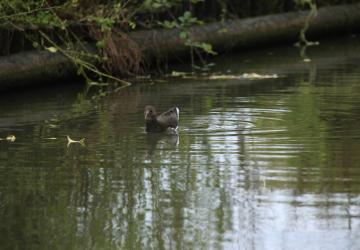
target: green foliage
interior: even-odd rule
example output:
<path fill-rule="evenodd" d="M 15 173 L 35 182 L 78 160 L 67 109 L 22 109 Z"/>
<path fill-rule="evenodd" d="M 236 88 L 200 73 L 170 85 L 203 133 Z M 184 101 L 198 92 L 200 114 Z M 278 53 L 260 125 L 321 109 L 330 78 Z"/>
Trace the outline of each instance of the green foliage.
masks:
<path fill-rule="evenodd" d="M 192 16 L 191 12 L 187 11 L 177 19 L 179 19 L 179 26 L 181 30 L 180 34 L 180 38 L 185 41 L 185 45 L 190 47 L 190 52 L 192 67 L 195 69 L 199 69 L 208 70 L 208 66 L 209 64 L 202 58 L 200 53 L 198 53 L 197 49 L 199 49 L 204 52 L 208 54 L 214 55 L 218 54 L 212 49 L 212 45 L 208 43 L 202 42 L 197 42 L 192 40 L 189 28 L 194 25 L 201 25 L 204 23 L 203 22 L 195 17 Z M 201 62 L 202 62 L 202 67 L 195 64 L 194 59 L 194 51 L 192 50 L 196 50 L 195 51 L 199 57 Z"/>
<path fill-rule="evenodd" d="M 213 49 L 211 44 L 203 42 L 198 42 L 194 41 L 191 37 L 190 28 L 194 25 L 202 25 L 203 21 L 198 19 L 197 17 L 194 17 L 190 11 L 185 11 L 182 16 L 180 16 L 176 19 L 172 21 L 166 20 L 163 22 L 158 22 L 158 24 L 164 28 L 170 29 L 175 28 L 181 29 L 179 34 L 180 38 L 184 41 L 184 44 L 190 48 L 190 53 L 192 65 L 193 69 L 208 69 L 211 64 L 207 64 L 202 58 L 200 58 L 204 67 L 200 67 L 194 64 L 194 50 L 200 50 L 208 54 L 215 55 L 217 54 Z M 203 1 L 192 1 L 195 3 Z M 200 53 L 197 53 L 198 56 L 201 57 Z"/>
<path fill-rule="evenodd" d="M 56 1 L 32 0 L 27 1 L 19 0 L 13 0 L 11 1 L 1 1 L 0 6 L 0 23 L 6 28 L 10 27 L 21 31 L 25 31 L 26 38 L 30 40 L 34 48 L 42 48 L 54 53 L 58 52 L 62 53 L 74 62 L 78 67 L 78 74 L 82 74 L 88 82 L 93 82 L 94 76 L 96 81 L 110 79 L 127 84 L 129 84 L 107 73 L 105 68 L 101 69 L 87 61 L 86 58 L 95 58 L 97 62 L 104 66 L 108 59 L 100 54 L 107 49 L 109 37 L 113 31 L 114 27 L 128 27 L 135 28 L 136 24 L 130 20 L 131 18 L 128 13 L 128 9 L 123 5 L 122 1 L 107 1 L 106 4 L 96 0 L 89 1 L 61 0 Z M 82 46 L 83 40 L 89 37 L 96 40 L 96 44 L 99 49 L 99 55 L 95 55 L 88 53 L 84 53 L 83 48 L 78 52 Z M 79 28 L 88 33 L 85 37 L 83 32 L 78 32 Z"/>
<path fill-rule="evenodd" d="M 193 25 L 198 25 L 203 24 L 203 22 L 195 17 L 194 17 L 190 11 L 185 11 L 183 15 L 178 18 L 180 22 L 181 27 L 189 27 Z"/>
<path fill-rule="evenodd" d="M 313 0 L 295 0 L 298 5 L 310 8 L 310 10 L 309 14 L 306 19 L 306 21 L 304 25 L 300 31 L 299 38 L 299 42 L 295 45 L 301 46 L 318 45 L 318 43 L 316 42 L 311 42 L 307 40 L 306 36 L 306 32 L 308 29 L 310 25 L 310 22 L 316 17 L 317 13 L 317 6 L 315 1 Z"/>
<path fill-rule="evenodd" d="M 170 21 L 166 20 L 162 22 L 157 21 L 158 25 L 162 26 L 162 27 L 167 29 L 178 28 L 178 23 L 175 21 Z"/>
<path fill-rule="evenodd" d="M 203 43 L 196 42 L 192 42 L 188 45 L 196 48 L 199 48 L 203 50 L 205 52 L 209 54 L 216 55 L 217 53 L 212 49 L 212 45 L 208 43 L 202 42 Z"/>
<path fill-rule="evenodd" d="M 169 9 L 177 5 L 182 2 L 179 0 L 145 0 L 142 7 L 143 7 L 143 9 L 148 11 L 151 12 L 158 12 L 160 11 Z"/>

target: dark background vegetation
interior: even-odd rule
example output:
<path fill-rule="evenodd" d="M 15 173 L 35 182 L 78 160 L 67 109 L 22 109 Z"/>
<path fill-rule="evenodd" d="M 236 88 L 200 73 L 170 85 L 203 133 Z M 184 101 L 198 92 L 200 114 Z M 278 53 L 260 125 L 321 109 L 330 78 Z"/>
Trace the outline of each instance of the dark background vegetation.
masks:
<path fill-rule="evenodd" d="M 200 25 L 204 23 L 251 17 L 291 11 L 306 10 L 323 6 L 360 2 L 359 0 L 323 0 L 319 1 L 307 0 L 191 0 L 184 1 L 176 0 L 146 0 L 142 1 L 124 0 L 38 0 L 13 0 L 0 2 L 0 55 L 7 55 L 23 51 L 37 49 L 48 49 L 65 53 L 79 66 L 79 74 L 84 74 L 91 67 L 96 74 L 101 71 L 92 66 L 87 67 L 79 58 L 83 58 L 84 54 L 79 54 L 79 44 L 86 42 L 92 42 L 98 48 L 98 54 L 92 54 L 86 55 L 97 62 L 107 74 L 126 75 L 139 72 L 141 68 L 141 54 L 136 44 L 128 38 L 127 33 L 137 30 L 160 28 L 180 28 L 182 38 L 191 49 L 201 50 L 201 53 L 215 54 L 210 44 L 197 44 L 193 43 L 187 33 L 187 29 L 193 25 Z"/>
<path fill-rule="evenodd" d="M 192 17 L 201 22 L 221 21 L 227 19 L 244 18 L 299 10 L 308 9 L 307 3 L 311 2 L 315 3 L 317 7 L 360 2 L 359 0 L 322 0 L 318 1 L 304 0 L 191 0 L 184 1 L 174 0 L 147 0 L 143 1 L 117 0 L 80 0 L 76 1 L 70 0 L 32 0 L 28 1 L 18 0 L 0 2 L 0 25 L 1 29 L 0 54 L 5 55 L 34 47 L 32 43 L 26 43 L 26 39 L 35 39 L 37 30 L 41 29 L 50 34 L 56 31 L 60 32 L 70 28 L 82 39 L 91 37 L 99 40 L 98 36 L 94 36 L 91 30 L 97 29 L 103 32 L 116 30 L 124 32 L 135 30 L 162 27 L 161 23 L 165 21 L 172 22 L 179 22 L 178 18 L 183 16 L 185 12 L 190 12 Z M 103 45 L 100 40 L 99 46 Z M 29 34 L 24 35 L 25 31 Z"/>

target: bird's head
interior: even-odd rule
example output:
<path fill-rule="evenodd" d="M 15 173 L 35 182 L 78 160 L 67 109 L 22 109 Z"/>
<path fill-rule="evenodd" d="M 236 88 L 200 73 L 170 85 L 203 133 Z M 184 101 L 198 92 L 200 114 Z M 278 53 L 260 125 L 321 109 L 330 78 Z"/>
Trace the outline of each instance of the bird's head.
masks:
<path fill-rule="evenodd" d="M 144 114 L 145 118 L 145 120 L 152 120 L 156 118 L 156 111 L 154 107 L 149 105 L 148 104 L 145 108 Z"/>

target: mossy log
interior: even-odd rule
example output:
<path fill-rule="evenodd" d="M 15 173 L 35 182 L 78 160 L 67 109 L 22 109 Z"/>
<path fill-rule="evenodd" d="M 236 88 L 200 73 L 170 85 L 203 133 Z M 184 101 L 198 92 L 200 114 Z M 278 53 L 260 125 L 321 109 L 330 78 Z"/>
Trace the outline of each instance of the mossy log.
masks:
<path fill-rule="evenodd" d="M 305 23 L 309 12 L 295 12 L 220 22 L 195 26 L 189 29 L 191 39 L 194 42 L 206 42 L 212 44 L 216 51 L 220 51 L 253 46 L 266 45 L 271 43 L 288 42 L 295 42 L 298 38 L 299 32 Z M 0 57 L 0 89 L 16 86 L 33 85 L 37 83 L 48 82 L 52 82 L 67 77 L 76 75 L 76 67 L 73 62 L 60 53 L 52 53 L 45 51 L 31 51 L 3 57 Z M 358 31 L 360 28 L 360 4 L 354 4 L 350 5 L 344 5 L 320 8 L 318 14 L 312 21 L 307 34 L 311 37 L 332 33 L 342 33 L 352 31 Z M 137 43 L 143 52 L 143 56 L 145 60 L 150 60 L 154 58 L 164 57 L 169 58 L 181 55 L 189 51 L 188 47 L 184 45 L 184 41 L 180 37 L 180 30 L 174 29 L 172 30 L 161 30 L 139 31 L 133 32 L 129 34 L 130 38 Z M 94 51 L 96 46 L 90 46 Z"/>

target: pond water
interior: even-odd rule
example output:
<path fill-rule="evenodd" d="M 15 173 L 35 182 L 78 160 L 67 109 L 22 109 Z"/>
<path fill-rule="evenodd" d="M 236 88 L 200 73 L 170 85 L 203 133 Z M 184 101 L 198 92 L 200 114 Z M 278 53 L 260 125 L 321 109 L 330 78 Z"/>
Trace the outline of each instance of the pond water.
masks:
<path fill-rule="evenodd" d="M 9 135 L 15 135 L 16 141 L 0 140 L 0 249 L 359 249 L 360 241 L 360 49 L 358 36 L 321 44 L 306 51 L 311 62 L 302 62 L 297 49 L 293 47 L 274 48 L 228 55 L 217 60 L 214 71 L 223 74 L 240 75 L 244 73 L 278 74 L 278 79 L 234 79 L 222 80 L 170 78 L 163 81 L 143 83 L 103 97 L 89 94 L 75 85 L 18 93 L 1 94 L 0 103 L 0 137 L 4 139 Z M 146 104 L 152 104 L 161 112 L 174 105 L 180 107 L 180 126 L 178 134 L 145 134 L 143 111 Z M 66 134 L 75 140 L 85 138 L 85 146 L 75 143 L 67 145 Z"/>

